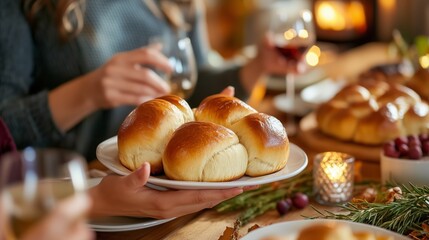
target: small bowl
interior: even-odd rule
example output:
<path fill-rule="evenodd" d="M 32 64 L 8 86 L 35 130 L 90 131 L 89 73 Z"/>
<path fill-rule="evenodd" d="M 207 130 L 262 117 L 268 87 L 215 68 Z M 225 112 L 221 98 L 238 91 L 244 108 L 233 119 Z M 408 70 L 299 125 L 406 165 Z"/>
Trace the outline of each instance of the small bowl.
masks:
<path fill-rule="evenodd" d="M 429 185 L 429 156 L 426 156 L 418 160 L 410 159 L 386 157 L 382 151 L 381 156 L 381 177 L 382 183 L 391 182 L 393 183 L 404 184 L 406 185 L 410 183 L 417 186 Z"/>

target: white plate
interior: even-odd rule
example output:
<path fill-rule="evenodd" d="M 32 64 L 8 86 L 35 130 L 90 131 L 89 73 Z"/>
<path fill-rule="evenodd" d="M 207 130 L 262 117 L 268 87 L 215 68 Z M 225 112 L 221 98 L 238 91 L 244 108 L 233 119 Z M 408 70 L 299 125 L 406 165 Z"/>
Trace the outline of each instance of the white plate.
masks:
<path fill-rule="evenodd" d="M 315 67 L 313 68 L 308 70 L 307 72 L 297 75 L 295 81 L 295 88 L 298 90 L 302 89 L 305 87 L 320 81 L 326 78 L 326 75 L 325 70 L 319 67 Z M 267 78 L 266 87 L 268 89 L 284 91 L 286 91 L 286 85 L 285 76 L 271 76 Z"/>
<path fill-rule="evenodd" d="M 297 146 L 291 143 L 290 146 L 290 156 L 285 168 L 277 172 L 268 175 L 257 177 L 251 177 L 245 176 L 237 180 L 226 182 L 202 182 L 182 181 L 170 180 L 163 176 L 149 176 L 148 183 L 158 186 L 175 189 L 224 189 L 236 187 L 240 187 L 258 185 L 277 181 L 293 177 L 305 169 L 308 163 L 307 156 L 303 150 Z M 117 147 L 117 137 L 112 137 L 99 144 L 96 151 L 98 160 L 108 168 L 114 172 L 121 175 L 127 175 L 131 173 L 131 171 L 122 165 L 119 161 Z"/>
<path fill-rule="evenodd" d="M 331 223 L 336 224 L 340 223 L 349 225 L 353 232 L 369 232 L 373 233 L 378 236 L 380 235 L 387 236 L 392 236 L 394 240 L 409 240 L 409 238 L 394 232 L 381 228 L 366 224 L 351 222 L 352 221 L 335 220 L 319 219 L 314 220 L 306 220 L 283 222 L 274 224 L 264 227 L 255 230 L 244 236 L 241 240 L 260 240 L 265 237 L 272 236 L 281 236 L 288 240 L 295 240 L 297 237 L 299 232 L 304 228 L 314 224 Z"/>
<path fill-rule="evenodd" d="M 147 228 L 159 225 L 170 221 L 175 218 L 167 219 L 160 219 L 162 220 L 149 218 L 127 217 L 102 217 L 104 218 L 90 219 L 88 224 L 93 230 L 101 232 L 113 232 L 128 231 L 140 229 Z M 101 180 L 101 178 L 93 178 L 88 180 L 88 188 L 93 187 L 97 185 Z"/>
<path fill-rule="evenodd" d="M 312 106 L 302 100 L 299 95 L 296 95 L 294 101 L 293 106 L 291 106 L 291 105 L 287 98 L 286 94 L 280 94 L 275 96 L 273 100 L 274 106 L 277 110 L 287 113 L 291 113 L 298 116 L 304 116 L 308 114 L 311 110 L 313 110 Z"/>
<path fill-rule="evenodd" d="M 320 104 L 329 100 L 345 86 L 346 82 L 344 81 L 334 81 L 330 79 L 326 79 L 322 81 L 307 87 L 302 90 L 300 94 L 302 101 L 312 108 L 316 108 Z"/>

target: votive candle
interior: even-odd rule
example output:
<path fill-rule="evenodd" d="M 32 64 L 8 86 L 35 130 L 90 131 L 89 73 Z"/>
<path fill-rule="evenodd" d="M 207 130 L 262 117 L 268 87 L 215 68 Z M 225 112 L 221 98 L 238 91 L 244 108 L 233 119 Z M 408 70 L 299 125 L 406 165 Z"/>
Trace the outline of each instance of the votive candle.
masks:
<path fill-rule="evenodd" d="M 328 205 L 332 205 L 346 202 L 351 199 L 353 191 L 354 167 L 354 157 L 345 153 L 337 152 L 325 152 L 316 155 L 314 159 L 313 166 L 314 190 L 316 201 L 322 204 Z"/>

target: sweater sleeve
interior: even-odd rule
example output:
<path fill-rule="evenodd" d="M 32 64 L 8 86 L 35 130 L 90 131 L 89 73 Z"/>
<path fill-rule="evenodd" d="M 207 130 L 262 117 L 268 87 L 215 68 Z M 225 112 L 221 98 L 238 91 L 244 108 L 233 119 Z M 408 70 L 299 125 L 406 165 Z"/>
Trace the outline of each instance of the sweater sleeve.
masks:
<path fill-rule="evenodd" d="M 54 139 L 58 140 L 62 135 L 53 122 L 48 103 L 48 96 L 47 91 L 43 91 L 30 96 L 31 86 L 34 80 L 33 76 L 34 62 L 34 52 L 31 31 L 29 26 L 21 10 L 20 1 L 14 0 L 2 0 L 0 3 L 0 103 L 0 115 L 8 127 L 19 149 L 29 145 L 38 146 L 44 146 Z"/>

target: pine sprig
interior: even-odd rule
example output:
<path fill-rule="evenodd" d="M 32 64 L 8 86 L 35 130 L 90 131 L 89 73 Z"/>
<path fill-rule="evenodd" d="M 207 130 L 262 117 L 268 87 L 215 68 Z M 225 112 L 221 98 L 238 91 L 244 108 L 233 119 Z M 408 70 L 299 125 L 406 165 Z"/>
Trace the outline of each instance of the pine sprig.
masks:
<path fill-rule="evenodd" d="M 420 187 L 410 184 L 409 186 L 403 185 L 401 186 L 402 192 L 402 197 L 390 203 L 372 203 L 364 201 L 362 202 L 350 202 L 341 206 L 342 210 L 340 213 L 335 213 L 327 211 L 322 212 L 316 209 L 315 209 L 319 216 L 314 218 L 319 218 L 340 219 L 369 224 L 391 230 L 403 234 L 408 234 L 412 231 L 423 231 L 422 224 L 429 219 L 429 187 L 427 186 Z"/>

